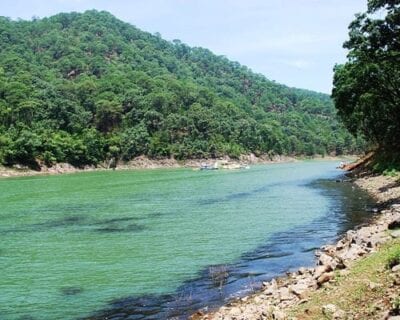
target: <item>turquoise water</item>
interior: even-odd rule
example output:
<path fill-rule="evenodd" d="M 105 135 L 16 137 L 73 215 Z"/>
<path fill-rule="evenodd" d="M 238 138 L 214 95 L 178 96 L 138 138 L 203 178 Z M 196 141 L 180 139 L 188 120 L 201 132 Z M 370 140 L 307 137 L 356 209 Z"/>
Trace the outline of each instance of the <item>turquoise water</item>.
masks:
<path fill-rule="evenodd" d="M 243 260 L 243 256 L 271 242 L 271 237 L 308 226 L 327 215 L 332 208 L 341 208 L 343 201 L 336 192 L 334 197 L 325 192 L 323 185 L 309 185 L 319 179 L 333 179 L 339 175 L 335 162 L 312 162 L 255 166 L 249 170 L 235 171 L 193 171 L 189 169 L 133 171 L 93 172 L 66 175 L 27 177 L 0 180 L 0 319 L 21 319 L 28 316 L 32 319 L 75 319 L 93 315 L 96 311 L 111 308 L 110 302 L 123 298 L 147 296 L 158 297 L 173 293 L 189 281 L 200 278 L 210 265 L 228 265 Z M 208 289 L 199 285 L 196 289 L 204 298 Z M 348 216 L 339 216 L 335 221 L 347 220 Z M 337 231 L 337 224 L 333 223 L 331 229 Z M 242 284 L 238 284 L 234 290 L 240 290 Z M 265 269 L 265 275 L 272 270 Z"/>

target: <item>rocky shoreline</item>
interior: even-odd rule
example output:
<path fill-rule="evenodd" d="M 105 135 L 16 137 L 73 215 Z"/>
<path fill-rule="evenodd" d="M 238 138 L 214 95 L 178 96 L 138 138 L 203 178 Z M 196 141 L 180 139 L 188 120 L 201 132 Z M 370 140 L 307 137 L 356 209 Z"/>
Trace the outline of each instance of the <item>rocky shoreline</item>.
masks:
<path fill-rule="evenodd" d="M 294 320 L 299 318 L 288 316 L 290 309 L 308 301 L 309 295 L 323 288 L 335 279 L 336 275 L 343 276 L 347 275 L 355 262 L 378 250 L 381 245 L 394 238 L 400 238 L 400 230 L 393 230 L 400 227 L 400 182 L 394 178 L 383 176 L 374 176 L 364 173 L 361 177 L 353 178 L 352 181 L 361 188 L 368 191 L 377 201 L 380 208 L 375 217 L 367 226 L 361 226 L 355 230 L 350 230 L 334 244 L 324 246 L 315 252 L 316 258 L 316 266 L 312 268 L 300 268 L 297 272 L 289 273 L 285 276 L 263 283 L 262 289 L 252 295 L 233 301 L 211 313 L 205 314 L 200 311 L 190 318 L 206 320 L 212 319 L 237 320 L 257 319 Z M 329 319 L 351 319 L 353 317 L 331 303 L 322 307 L 322 313 Z M 399 264 L 395 272 L 399 277 L 398 281 L 400 286 Z M 392 319 L 388 317 L 381 319 Z"/>

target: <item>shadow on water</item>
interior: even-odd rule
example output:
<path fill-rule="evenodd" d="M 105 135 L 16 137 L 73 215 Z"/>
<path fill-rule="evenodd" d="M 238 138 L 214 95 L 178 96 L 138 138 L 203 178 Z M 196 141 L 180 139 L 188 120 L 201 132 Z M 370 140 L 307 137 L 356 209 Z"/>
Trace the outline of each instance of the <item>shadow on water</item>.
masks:
<path fill-rule="evenodd" d="M 71 228 L 72 231 L 77 232 L 82 232 L 82 230 L 93 232 L 105 233 L 116 232 L 139 232 L 146 229 L 143 225 L 133 222 L 139 219 L 135 217 L 123 217 L 108 219 L 94 219 L 87 216 L 79 215 L 71 215 L 73 216 L 68 216 L 58 219 L 47 221 L 40 223 L 29 224 L 23 227 L 16 228 L 2 229 L 0 227 L 0 233 L 21 233 L 42 232 L 46 232 L 50 229 L 67 228 Z"/>
<path fill-rule="evenodd" d="M 282 183 L 275 183 L 264 186 L 251 190 L 253 191 L 247 192 L 241 192 L 235 193 L 222 197 L 211 198 L 203 199 L 198 202 L 199 205 L 212 205 L 216 203 L 238 200 L 249 197 L 255 194 L 265 192 L 268 188 L 272 188 L 271 189 L 275 187 L 285 185 Z"/>
<path fill-rule="evenodd" d="M 324 244 L 335 241 L 338 237 L 349 229 L 366 222 L 373 217 L 374 202 L 366 193 L 349 183 L 340 183 L 330 180 L 319 180 L 308 185 L 308 187 L 313 188 L 331 200 L 331 206 L 328 214 L 305 225 L 272 235 L 265 244 L 250 252 L 243 254 L 239 260 L 229 265 L 210 266 L 199 273 L 198 277 L 185 282 L 173 294 L 157 295 L 134 296 L 117 299 L 110 302 L 108 307 L 84 319 L 98 320 L 103 319 L 185 319 L 191 314 L 200 309 L 215 308 L 235 297 L 239 297 L 259 289 L 262 282 L 303 266 L 312 265 L 314 261 L 314 250 Z M 236 194 L 234 198 L 248 195 Z"/>
<path fill-rule="evenodd" d="M 79 294 L 83 292 L 83 288 L 79 287 L 64 287 L 60 289 L 61 293 L 65 296 L 74 296 Z"/>

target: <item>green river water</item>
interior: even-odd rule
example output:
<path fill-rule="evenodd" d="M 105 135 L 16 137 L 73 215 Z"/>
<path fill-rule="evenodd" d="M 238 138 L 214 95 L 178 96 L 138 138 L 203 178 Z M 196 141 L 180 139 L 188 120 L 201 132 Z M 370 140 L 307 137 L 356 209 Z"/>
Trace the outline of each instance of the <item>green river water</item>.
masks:
<path fill-rule="evenodd" d="M 153 296 L 154 300 L 166 294 L 172 294 L 187 281 L 201 277 L 201 272 L 213 265 L 228 265 L 240 262 L 243 256 L 273 241 L 273 236 L 298 229 L 324 219 L 333 208 L 338 208 L 338 215 L 328 228 L 327 239 L 340 231 L 339 222 L 349 221 L 348 213 L 344 214 L 342 192 L 328 193 L 322 184 L 309 185 L 316 181 L 329 181 L 340 174 L 335 168 L 337 163 L 326 161 L 312 161 L 287 164 L 262 165 L 239 171 L 193 171 L 189 169 L 112 171 L 80 173 L 67 175 L 9 178 L 0 180 L 0 319 L 74 319 L 87 317 L 100 310 L 110 308 L 110 302 L 126 297 Z M 142 315 L 128 317 L 120 314 L 121 319 L 139 319 Z M 259 269 L 257 264 L 247 264 L 246 269 Z M 297 238 L 288 238 L 282 242 L 299 242 Z M 199 287 L 199 296 L 206 297 L 204 290 Z M 153 313 L 154 319 L 164 317 Z M 237 285 L 233 290 L 240 290 L 241 285 Z M 330 185 L 330 189 L 342 188 Z M 359 194 L 354 199 L 362 199 Z"/>

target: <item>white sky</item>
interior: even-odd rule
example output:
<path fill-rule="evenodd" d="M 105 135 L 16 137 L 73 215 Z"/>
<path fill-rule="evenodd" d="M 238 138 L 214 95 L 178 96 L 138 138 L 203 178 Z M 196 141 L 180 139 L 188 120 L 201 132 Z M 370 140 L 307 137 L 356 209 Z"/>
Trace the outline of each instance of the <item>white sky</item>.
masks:
<path fill-rule="evenodd" d="M 367 0 L 155 0 L 0 0 L 0 15 L 14 18 L 30 19 L 34 16 L 43 17 L 53 15 L 60 12 L 83 11 L 90 9 L 105 10 L 145 31 L 153 33 L 158 32 L 167 40 L 178 39 L 191 46 L 199 46 L 207 48 L 219 55 L 224 55 L 249 67 L 255 72 L 264 74 L 268 78 L 290 86 L 330 93 L 332 86 L 332 70 L 335 63 L 344 63 L 346 54 L 341 44 L 347 39 L 347 28 L 355 13 L 365 11 Z"/>

